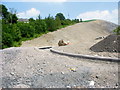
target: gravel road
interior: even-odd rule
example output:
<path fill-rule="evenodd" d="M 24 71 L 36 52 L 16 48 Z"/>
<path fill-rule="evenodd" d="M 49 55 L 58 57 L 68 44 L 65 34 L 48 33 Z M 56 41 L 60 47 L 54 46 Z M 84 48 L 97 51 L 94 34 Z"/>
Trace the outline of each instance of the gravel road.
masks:
<path fill-rule="evenodd" d="M 20 87 L 25 88 L 50 88 L 71 88 L 69 87 L 78 88 L 84 88 L 84 87 L 88 88 L 92 87 L 91 88 L 95 87 L 96 88 L 117 88 L 118 86 L 118 63 L 112 62 L 102 61 L 96 60 L 96 61 L 88 59 L 73 58 L 71 57 L 63 56 L 50 52 L 49 49 L 40 49 L 36 47 L 20 47 L 16 48 L 11 48 L 0 51 L 1 54 L 2 52 L 2 58 L 3 62 L 2 65 L 3 73 L 1 79 L 2 77 L 2 83 L 3 87 L 12 88 Z"/>

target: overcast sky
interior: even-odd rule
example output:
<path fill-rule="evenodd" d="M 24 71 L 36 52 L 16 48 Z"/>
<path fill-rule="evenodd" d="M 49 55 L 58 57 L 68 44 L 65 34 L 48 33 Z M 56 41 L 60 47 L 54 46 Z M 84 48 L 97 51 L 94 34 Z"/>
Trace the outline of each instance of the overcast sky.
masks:
<path fill-rule="evenodd" d="M 9 10 L 9 8 L 13 8 L 17 10 L 17 16 L 20 18 L 32 18 L 30 17 L 36 18 L 40 14 L 42 18 L 44 18 L 48 16 L 50 14 L 51 16 L 55 16 L 56 14 L 60 12 L 63 13 L 66 18 L 74 19 L 76 18 L 80 19 L 81 17 L 83 20 L 96 19 L 100 19 L 110 21 L 117 24 L 118 22 L 118 4 L 117 0 L 104 0 L 104 2 L 99 2 L 101 1 L 96 0 L 96 2 L 93 2 L 93 0 L 89 0 L 91 1 L 89 3 L 88 0 L 84 0 L 82 3 L 83 0 L 76 0 L 76 2 L 71 0 L 71 2 L 67 0 L 41 0 L 41 2 L 36 2 L 39 0 L 29 0 L 29 3 L 28 0 L 4 0 L 4 3 L 2 0 L 2 4 L 4 4 Z M 113 2 L 108 2 L 111 1 Z"/>

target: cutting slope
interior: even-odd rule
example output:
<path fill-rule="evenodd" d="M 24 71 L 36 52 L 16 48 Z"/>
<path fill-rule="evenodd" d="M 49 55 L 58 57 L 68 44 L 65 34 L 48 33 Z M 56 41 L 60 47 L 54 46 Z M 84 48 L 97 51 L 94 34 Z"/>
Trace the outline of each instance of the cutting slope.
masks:
<path fill-rule="evenodd" d="M 95 21 L 80 23 L 70 26 L 67 27 L 53 32 L 51 32 L 40 37 L 33 40 L 30 40 L 22 43 L 22 47 L 29 47 L 33 46 L 32 47 L 36 46 L 40 47 L 41 46 L 57 46 L 58 41 L 61 39 L 66 40 L 71 42 L 69 43 L 76 45 L 74 44 L 78 44 L 80 43 L 81 45 L 85 45 L 85 47 L 90 46 L 94 43 L 96 43 L 95 38 L 103 36 L 106 36 L 110 34 L 112 30 L 116 28 L 118 26 L 114 24 L 113 23 L 101 20 L 97 20 Z"/>

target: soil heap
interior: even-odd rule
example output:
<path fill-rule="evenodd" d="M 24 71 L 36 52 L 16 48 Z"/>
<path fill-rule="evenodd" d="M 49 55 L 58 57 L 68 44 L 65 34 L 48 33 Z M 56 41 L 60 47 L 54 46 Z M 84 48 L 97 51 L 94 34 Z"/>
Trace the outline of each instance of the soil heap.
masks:
<path fill-rule="evenodd" d="M 115 35 L 113 34 L 106 37 L 106 38 L 94 45 L 89 49 L 95 52 L 119 52 L 120 54 L 120 35 Z"/>

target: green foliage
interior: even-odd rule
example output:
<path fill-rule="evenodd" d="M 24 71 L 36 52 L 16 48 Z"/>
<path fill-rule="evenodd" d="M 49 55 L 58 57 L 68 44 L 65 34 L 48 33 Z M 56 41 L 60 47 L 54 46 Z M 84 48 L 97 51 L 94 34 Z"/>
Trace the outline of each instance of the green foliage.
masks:
<path fill-rule="evenodd" d="M 114 30 L 113 31 L 117 34 L 115 35 L 120 35 L 120 26 L 119 26 Z"/>
<path fill-rule="evenodd" d="M 21 32 L 17 25 L 18 24 L 13 24 L 12 27 L 12 31 L 11 29 L 12 33 L 13 40 L 19 42 L 22 37 L 21 36 Z"/>
<path fill-rule="evenodd" d="M 57 28 L 56 23 L 53 17 L 49 15 L 48 18 L 45 19 L 47 26 L 47 30 L 50 31 L 55 31 Z"/>
<path fill-rule="evenodd" d="M 13 46 L 13 39 L 11 34 L 4 32 L 2 34 L 2 45 L 3 47 L 1 48 L 5 48 Z"/>
<path fill-rule="evenodd" d="M 61 13 L 57 13 L 55 17 L 57 18 L 58 16 L 60 20 L 65 20 L 65 18 L 63 14 Z"/>
<path fill-rule="evenodd" d="M 34 22 L 35 21 L 32 17 L 31 19 L 30 17 L 29 22 Z"/>
<path fill-rule="evenodd" d="M 19 21 L 18 26 L 21 32 L 21 36 L 27 38 L 33 37 L 35 33 L 35 30 L 33 26 L 28 23 L 24 23 L 20 22 Z"/>
<path fill-rule="evenodd" d="M 80 22 L 79 19 L 75 19 L 71 21 L 78 23 Z"/>
<path fill-rule="evenodd" d="M 62 20 L 61 23 L 63 25 L 70 25 L 76 23 L 74 22 L 69 19 L 64 19 L 66 20 Z"/>
<path fill-rule="evenodd" d="M 35 32 L 37 34 L 45 33 L 47 29 L 47 26 L 44 20 L 37 20 L 34 22 Z"/>
<path fill-rule="evenodd" d="M 55 18 L 56 26 L 59 28 L 61 25 L 61 21 L 59 17 L 57 17 Z"/>
<path fill-rule="evenodd" d="M 1 8 L 2 6 L 2 9 L 0 9 L 0 14 L 2 17 L 2 18 L 6 19 L 7 18 L 9 13 L 7 7 L 6 9 L 5 5 L 0 5 Z"/>
<path fill-rule="evenodd" d="M 1 24 L 2 22 L 2 48 L 12 47 L 15 46 L 13 47 L 19 46 L 21 45 L 21 41 L 23 41 L 35 38 L 41 36 L 43 34 L 54 31 L 58 29 L 66 27 L 66 26 L 71 25 L 75 23 L 76 23 L 80 22 L 76 19 L 75 20 L 65 19 L 64 15 L 61 13 L 56 14 L 56 17 L 55 18 L 49 15 L 47 18 L 43 19 L 41 19 L 40 14 L 36 20 L 35 20 L 32 18 L 29 19 L 29 23 L 26 23 L 17 21 L 18 19 L 15 13 L 14 14 L 12 13 L 13 9 L 11 9 L 11 12 L 8 12 L 6 7 L 3 5 L 0 6 L 3 8 L 3 11 L 0 10 L 0 13 L 2 17 Z"/>
<path fill-rule="evenodd" d="M 4 18 L 4 22 L 7 23 L 13 23 L 11 24 L 16 23 L 17 23 L 18 18 L 17 17 L 15 13 L 13 15 L 10 11 L 9 13 L 8 10 L 5 6 L 6 5 L 0 5 L 1 8 L 2 6 L 2 9 L 0 9 L 0 14 L 2 17 L 3 20 Z"/>

